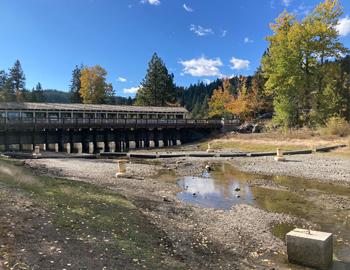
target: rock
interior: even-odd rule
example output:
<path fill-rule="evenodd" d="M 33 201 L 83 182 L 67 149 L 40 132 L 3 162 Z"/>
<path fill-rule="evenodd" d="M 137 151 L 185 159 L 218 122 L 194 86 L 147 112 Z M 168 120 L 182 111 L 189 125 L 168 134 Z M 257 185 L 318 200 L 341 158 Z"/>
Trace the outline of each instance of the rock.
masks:
<path fill-rule="evenodd" d="M 169 198 L 165 197 L 163 197 L 163 201 L 166 202 L 171 202 L 171 200 Z"/>
<path fill-rule="evenodd" d="M 239 187 L 235 187 L 237 188 L 233 189 L 237 192 L 241 190 Z"/>
<path fill-rule="evenodd" d="M 206 165 L 205 168 L 205 170 L 209 172 L 213 170 L 212 169 L 210 165 Z"/>
<path fill-rule="evenodd" d="M 259 116 L 258 115 L 258 119 L 270 119 L 274 116 L 273 115 L 272 113 L 265 113 L 263 114 Z"/>
<path fill-rule="evenodd" d="M 252 129 L 252 133 L 261 133 L 263 129 L 263 126 L 259 124 L 255 124 Z"/>
<path fill-rule="evenodd" d="M 238 132 L 243 133 L 251 133 L 253 128 L 253 125 L 250 123 L 246 123 L 242 125 L 241 125 L 238 130 Z"/>

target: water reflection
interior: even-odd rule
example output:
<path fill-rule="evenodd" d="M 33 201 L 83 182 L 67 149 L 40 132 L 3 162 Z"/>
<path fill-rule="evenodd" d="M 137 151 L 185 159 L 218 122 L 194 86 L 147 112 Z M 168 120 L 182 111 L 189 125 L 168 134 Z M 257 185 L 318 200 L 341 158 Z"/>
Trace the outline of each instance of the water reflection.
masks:
<path fill-rule="evenodd" d="M 186 177 L 178 182 L 179 186 L 182 188 L 182 192 L 178 193 L 177 197 L 181 200 L 199 205 L 203 207 L 226 209 L 230 209 L 234 205 L 240 203 L 253 204 L 253 194 L 247 182 L 241 181 L 233 176 L 226 176 L 221 172 L 212 174 L 207 173 L 200 177 Z M 216 174 L 220 174 L 219 179 Z"/>

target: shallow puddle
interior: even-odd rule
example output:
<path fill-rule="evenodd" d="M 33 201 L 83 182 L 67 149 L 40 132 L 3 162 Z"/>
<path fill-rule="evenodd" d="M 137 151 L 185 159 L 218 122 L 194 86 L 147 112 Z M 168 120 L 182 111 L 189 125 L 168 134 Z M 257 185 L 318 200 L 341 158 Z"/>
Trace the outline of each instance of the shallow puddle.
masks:
<path fill-rule="evenodd" d="M 319 230 L 325 231 L 333 233 L 335 237 L 334 246 L 334 253 L 337 260 L 350 264 L 350 189 L 344 186 L 323 182 L 293 177 L 279 176 L 267 176 L 244 173 L 227 164 L 214 166 L 214 171 L 204 174 L 203 177 L 186 177 L 178 181 L 179 186 L 183 189 L 177 195 L 178 198 L 186 202 L 192 203 L 200 206 L 227 210 L 233 206 L 241 203 L 250 204 L 272 212 L 284 213 L 305 219 L 318 225 Z M 272 233 L 279 238 L 284 239 L 286 233 L 299 224 L 279 224 L 272 228 Z M 337 267 L 333 269 L 344 269 Z"/>

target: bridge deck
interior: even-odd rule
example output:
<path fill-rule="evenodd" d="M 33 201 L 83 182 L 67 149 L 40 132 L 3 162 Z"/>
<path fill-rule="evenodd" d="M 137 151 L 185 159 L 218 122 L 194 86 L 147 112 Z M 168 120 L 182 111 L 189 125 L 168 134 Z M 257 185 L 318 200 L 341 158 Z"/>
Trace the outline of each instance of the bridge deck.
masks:
<path fill-rule="evenodd" d="M 158 128 L 197 128 L 218 129 L 225 125 L 237 125 L 237 120 L 227 120 L 225 121 L 209 119 L 124 119 L 104 118 L 98 119 L 76 118 L 66 118 L 52 119 L 46 118 L 42 119 L 26 118 L 8 119 L 4 118 L 0 120 L 0 130 L 39 130 L 47 128 L 122 128 L 133 128 L 137 129 L 144 128 L 151 128 L 149 129 Z"/>

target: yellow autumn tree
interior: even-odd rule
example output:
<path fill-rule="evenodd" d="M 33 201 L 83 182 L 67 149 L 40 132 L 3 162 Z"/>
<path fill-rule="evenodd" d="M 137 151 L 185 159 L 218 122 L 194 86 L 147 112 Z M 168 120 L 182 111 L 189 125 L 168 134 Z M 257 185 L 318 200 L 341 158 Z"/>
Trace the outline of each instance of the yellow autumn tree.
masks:
<path fill-rule="evenodd" d="M 219 86 L 219 88 L 215 90 L 214 91 L 208 103 L 209 107 L 209 117 L 214 118 L 226 118 L 232 116 L 232 114 L 226 107 L 231 101 L 233 97 L 230 91 L 231 91 L 232 86 L 229 80 L 230 79 L 224 79 L 223 84 L 223 86 Z"/>
<path fill-rule="evenodd" d="M 253 88 L 248 93 L 247 86 L 247 79 L 243 76 L 240 81 L 239 86 L 238 93 L 232 97 L 231 101 L 225 106 L 228 111 L 234 115 L 238 116 L 243 120 L 251 120 L 262 107 L 262 102 L 259 97 L 258 88 L 253 86 Z"/>
<path fill-rule="evenodd" d="M 86 104 L 97 104 L 106 103 L 109 98 L 113 95 L 113 90 L 112 85 L 107 83 L 106 80 L 107 73 L 105 69 L 98 65 L 91 67 L 86 67 L 82 69 L 80 78 L 81 84 L 80 94 L 82 98 L 82 102 Z"/>

